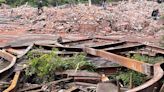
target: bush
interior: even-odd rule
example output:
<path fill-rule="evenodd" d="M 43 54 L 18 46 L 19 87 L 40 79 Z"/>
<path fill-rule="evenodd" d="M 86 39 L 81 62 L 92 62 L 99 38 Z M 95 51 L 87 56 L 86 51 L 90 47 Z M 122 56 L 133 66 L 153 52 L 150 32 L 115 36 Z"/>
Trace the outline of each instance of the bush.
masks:
<path fill-rule="evenodd" d="M 29 59 L 28 67 L 25 72 L 26 72 L 27 77 L 35 76 L 34 80 L 33 81 L 37 83 L 48 82 L 54 80 L 54 76 L 56 71 L 63 71 L 69 69 L 74 69 L 79 70 L 77 69 L 83 70 L 83 69 L 91 71 L 94 71 L 95 67 L 92 63 L 86 61 L 85 59 L 85 55 L 83 54 L 77 54 L 71 57 L 64 58 L 59 56 L 55 53 L 58 50 L 53 50 L 50 54 L 46 54 L 35 52 L 31 52 L 27 54 L 29 55 L 27 55 Z"/>
<path fill-rule="evenodd" d="M 36 7 L 38 2 L 38 0 L 6 0 L 7 4 L 8 4 L 14 7 L 23 5 L 23 4 L 27 3 L 32 6 Z M 48 1 L 47 0 L 43 0 L 43 3 L 45 6 L 48 5 Z"/>

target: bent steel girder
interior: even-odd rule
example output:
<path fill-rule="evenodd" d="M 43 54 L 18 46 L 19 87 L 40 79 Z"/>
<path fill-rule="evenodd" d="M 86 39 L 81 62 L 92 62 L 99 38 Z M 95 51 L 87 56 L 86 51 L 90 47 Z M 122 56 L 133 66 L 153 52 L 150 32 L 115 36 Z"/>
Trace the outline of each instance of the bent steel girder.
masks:
<path fill-rule="evenodd" d="M 123 66 L 131 69 L 144 74 L 151 76 L 153 76 L 152 79 L 151 79 L 143 84 L 139 86 L 134 88 L 127 91 L 125 92 L 149 92 L 153 90 L 153 89 L 155 89 L 153 88 L 158 86 L 158 83 L 162 78 L 164 74 L 164 72 L 162 68 L 164 68 L 164 63 L 157 63 L 153 65 L 151 64 L 146 63 L 132 59 L 131 59 L 118 55 L 108 52 L 102 50 L 98 50 L 91 48 L 87 47 L 83 49 L 87 53 L 92 55 L 101 57 L 107 59 L 107 60 L 115 62 Z"/>
<path fill-rule="evenodd" d="M 9 61 L 10 62 L 11 62 L 8 66 L 1 70 L 0 71 L 0 78 L 4 77 L 2 75 L 7 71 L 8 71 L 15 65 L 16 61 L 16 57 L 4 51 L 0 50 L 0 56 L 5 59 Z"/>
<path fill-rule="evenodd" d="M 17 56 L 17 58 L 20 58 L 27 54 L 32 48 L 34 45 L 32 44 L 27 47 L 26 46 L 24 47 L 17 47 L 20 48 L 24 48 L 22 49 L 16 49 L 11 47 L 6 49 L 4 49 L 8 52 Z"/>
<path fill-rule="evenodd" d="M 129 90 L 126 92 L 139 92 L 137 91 L 142 92 L 148 92 L 153 91 L 154 87 L 156 87 L 157 83 L 161 78 L 162 80 L 162 78 L 164 74 L 164 72 L 162 68 L 161 69 L 161 65 L 163 65 L 164 63 L 158 63 L 154 65 L 154 74 L 152 78 L 153 79 L 151 79 L 145 83 L 139 86 Z"/>
<path fill-rule="evenodd" d="M 86 47 L 85 49 L 84 47 L 84 51 L 87 53 L 92 55 L 101 57 L 110 61 L 115 62 L 123 66 L 136 71 L 150 76 L 153 75 L 153 65 L 151 64 L 146 63 L 132 59 L 129 59 L 129 58 L 118 55 L 108 52 L 102 50 L 98 50 L 91 48 Z"/>

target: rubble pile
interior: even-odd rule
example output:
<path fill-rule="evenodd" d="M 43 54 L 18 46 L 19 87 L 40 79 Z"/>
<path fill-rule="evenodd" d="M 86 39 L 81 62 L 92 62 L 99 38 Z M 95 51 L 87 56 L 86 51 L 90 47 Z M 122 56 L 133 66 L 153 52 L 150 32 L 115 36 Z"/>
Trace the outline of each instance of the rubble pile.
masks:
<path fill-rule="evenodd" d="M 163 4 L 158 4 L 157 2 L 149 1 L 142 1 L 132 2 L 130 3 L 125 1 L 117 2 L 117 4 L 115 5 L 110 4 L 108 5 L 106 10 L 99 6 L 94 6 L 90 7 L 83 4 L 67 7 L 62 6 L 56 7 L 44 7 L 44 11 L 45 12 L 40 15 L 37 14 L 37 8 L 34 8 L 27 5 L 25 5 L 15 8 L 8 8 L 10 7 L 0 9 L 0 12 L 2 12 L 3 19 L 9 19 L 13 21 L 7 22 L 7 24 L 4 28 L 11 25 L 11 28 L 7 30 L 11 30 L 16 27 L 21 28 L 24 30 L 29 31 L 33 33 L 65 33 L 81 33 L 87 35 L 91 35 L 95 34 L 100 35 L 106 35 L 114 31 L 133 32 L 138 32 L 153 33 L 159 31 L 163 25 L 158 23 L 158 20 L 154 20 L 151 18 L 151 14 L 154 9 L 159 9 L 161 15 L 163 15 L 164 13 Z M 17 25 L 13 27 L 12 26 L 12 25 Z M 0 29 L 2 31 L 5 29 Z M 3 25 L 1 24 L 0 24 L 1 27 Z"/>
<path fill-rule="evenodd" d="M 129 3 L 125 3 L 123 2 L 119 4 L 111 10 L 113 10 L 113 12 L 112 13 L 114 18 L 112 18 L 115 24 L 115 26 L 114 24 L 115 30 L 122 31 L 128 31 L 130 30 L 140 32 L 140 31 L 145 32 L 145 31 L 148 32 L 157 31 L 155 30 L 159 31 L 162 26 L 163 25 L 158 25 L 157 22 L 159 21 L 152 20 L 151 15 L 151 14 L 154 9 L 159 9 L 161 14 L 163 14 L 164 13 L 162 5 L 160 5 L 155 2 L 142 1 L 142 2 Z"/>

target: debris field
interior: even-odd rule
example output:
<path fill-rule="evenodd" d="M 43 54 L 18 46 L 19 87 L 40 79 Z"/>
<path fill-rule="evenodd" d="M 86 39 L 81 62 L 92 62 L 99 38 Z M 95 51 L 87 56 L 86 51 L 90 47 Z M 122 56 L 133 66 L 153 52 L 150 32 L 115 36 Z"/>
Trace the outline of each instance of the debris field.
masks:
<path fill-rule="evenodd" d="M 86 4 L 69 5 L 69 4 L 53 7 L 43 7 L 44 12 L 40 15 L 37 14 L 37 8 L 26 5 L 19 6 L 14 8 L 4 4 L 0 8 L 0 86 L 0 91 L 7 92 L 164 92 L 164 86 L 163 80 L 164 70 L 164 28 L 164 3 L 159 4 L 154 1 L 135 1 L 129 2 L 127 1 L 109 2 L 105 9 L 99 5 L 95 5 L 89 6 Z M 159 19 L 155 20 L 152 18 L 151 14 L 154 9 L 159 9 L 160 15 Z"/>

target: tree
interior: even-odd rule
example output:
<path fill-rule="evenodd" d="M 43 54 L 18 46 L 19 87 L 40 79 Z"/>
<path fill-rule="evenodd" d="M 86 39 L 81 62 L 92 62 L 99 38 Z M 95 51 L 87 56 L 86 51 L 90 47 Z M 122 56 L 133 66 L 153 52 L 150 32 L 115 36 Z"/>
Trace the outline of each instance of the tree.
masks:
<path fill-rule="evenodd" d="M 2 3 L 6 3 L 6 0 L 0 0 L 0 5 Z"/>
<path fill-rule="evenodd" d="M 43 0 L 44 4 L 44 5 L 48 6 L 49 5 L 55 6 L 65 4 L 73 4 L 77 3 L 75 4 L 80 3 L 84 3 L 88 2 L 88 3 L 90 7 L 92 3 L 97 3 L 97 4 L 101 1 L 99 0 Z M 0 0 L 0 4 L 1 2 L 5 2 L 10 5 L 13 6 L 13 7 L 22 5 L 26 3 L 27 1 L 28 3 L 28 4 L 35 7 L 37 4 L 37 0 Z"/>
<path fill-rule="evenodd" d="M 91 0 L 88 0 L 89 6 L 93 5 L 92 4 Z"/>

